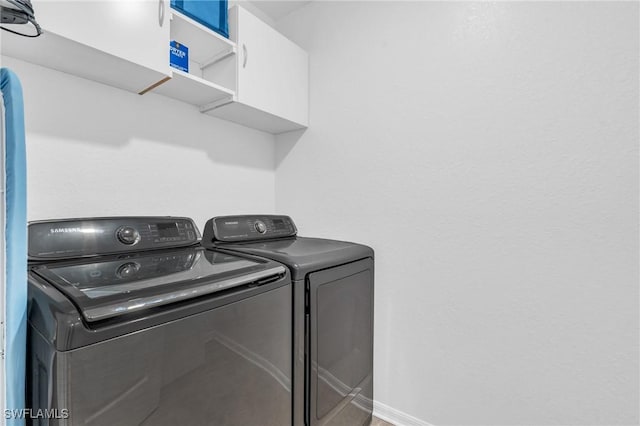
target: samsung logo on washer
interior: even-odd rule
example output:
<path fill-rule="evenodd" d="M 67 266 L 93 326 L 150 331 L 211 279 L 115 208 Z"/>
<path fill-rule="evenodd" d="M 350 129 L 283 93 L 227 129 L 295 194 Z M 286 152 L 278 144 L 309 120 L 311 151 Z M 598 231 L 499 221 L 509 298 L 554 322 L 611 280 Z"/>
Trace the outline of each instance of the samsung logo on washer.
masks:
<path fill-rule="evenodd" d="M 71 233 L 102 233 L 105 231 L 98 229 L 92 228 L 70 227 L 67 227 L 63 228 L 51 228 L 50 230 L 50 234 Z"/>
<path fill-rule="evenodd" d="M 238 221 L 233 221 L 235 222 L 226 222 L 223 224 L 228 225 L 238 225 Z"/>

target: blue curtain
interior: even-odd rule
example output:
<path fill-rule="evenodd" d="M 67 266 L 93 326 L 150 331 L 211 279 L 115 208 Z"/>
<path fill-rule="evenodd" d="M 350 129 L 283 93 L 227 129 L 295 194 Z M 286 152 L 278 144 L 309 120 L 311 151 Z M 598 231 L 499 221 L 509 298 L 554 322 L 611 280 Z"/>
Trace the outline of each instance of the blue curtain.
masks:
<path fill-rule="evenodd" d="M 5 357 L 6 375 L 6 410 L 19 410 L 25 408 L 25 369 L 26 347 L 27 269 L 26 179 L 26 158 L 23 99 L 20 81 L 13 71 L 3 68 L 0 71 L 0 87 L 4 101 L 5 113 L 4 121 L 5 127 L 5 154 L 6 210 L 5 214 L 6 224 L 3 234 L 5 239 L 6 255 L 5 281 L 6 289 L 5 309 L 6 321 L 6 353 Z M 25 424 L 23 419 L 8 419 L 7 424 L 13 426 Z"/>

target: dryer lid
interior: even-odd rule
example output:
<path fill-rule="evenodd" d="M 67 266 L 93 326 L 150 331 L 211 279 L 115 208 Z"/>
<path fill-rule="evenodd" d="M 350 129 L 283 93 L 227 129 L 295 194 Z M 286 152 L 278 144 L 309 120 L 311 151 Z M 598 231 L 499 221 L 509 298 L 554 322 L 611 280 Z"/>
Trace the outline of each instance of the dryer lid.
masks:
<path fill-rule="evenodd" d="M 373 249 L 365 245 L 350 242 L 316 238 L 297 237 L 285 239 L 229 244 L 220 244 L 218 247 L 233 251 L 267 258 L 286 265 L 290 268 L 293 280 L 303 279 L 308 273 L 332 267 L 367 258 L 374 258 L 374 253 Z"/>

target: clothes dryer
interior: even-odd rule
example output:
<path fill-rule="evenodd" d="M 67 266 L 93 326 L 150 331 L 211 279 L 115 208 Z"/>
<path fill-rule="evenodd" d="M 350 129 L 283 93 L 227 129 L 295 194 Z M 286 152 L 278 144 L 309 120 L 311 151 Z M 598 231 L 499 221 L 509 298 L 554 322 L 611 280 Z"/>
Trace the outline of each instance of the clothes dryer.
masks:
<path fill-rule="evenodd" d="M 374 250 L 365 245 L 335 240 L 299 237 L 293 219 L 287 216 L 261 215 L 214 217 L 205 224 L 202 244 L 206 247 L 232 253 L 250 254 L 273 260 L 288 266 L 293 280 L 292 292 L 294 337 L 293 394 L 293 424 L 315 426 L 324 425 L 349 426 L 370 424 L 372 416 L 373 381 Z"/>

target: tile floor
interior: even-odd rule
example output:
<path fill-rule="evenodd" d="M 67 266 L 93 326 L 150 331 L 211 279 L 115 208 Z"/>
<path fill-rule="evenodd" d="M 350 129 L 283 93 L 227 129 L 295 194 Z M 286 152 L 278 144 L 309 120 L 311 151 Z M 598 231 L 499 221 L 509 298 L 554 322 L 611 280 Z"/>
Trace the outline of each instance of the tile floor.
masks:
<path fill-rule="evenodd" d="M 395 426 L 392 424 L 387 422 L 376 417 L 373 417 L 373 419 L 371 423 L 371 426 Z"/>

